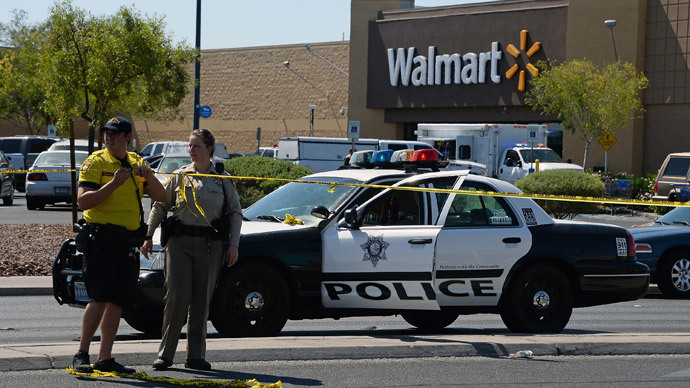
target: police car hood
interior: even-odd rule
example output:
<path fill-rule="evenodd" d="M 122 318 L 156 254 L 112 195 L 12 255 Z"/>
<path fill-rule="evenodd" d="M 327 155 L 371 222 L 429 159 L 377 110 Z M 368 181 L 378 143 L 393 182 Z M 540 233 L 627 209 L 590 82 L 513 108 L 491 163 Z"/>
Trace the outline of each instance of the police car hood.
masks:
<path fill-rule="evenodd" d="M 246 235 L 248 236 L 263 233 L 279 232 L 298 231 L 315 227 L 315 225 L 290 225 L 282 222 L 266 221 L 243 221 L 241 229 L 241 235 Z"/>

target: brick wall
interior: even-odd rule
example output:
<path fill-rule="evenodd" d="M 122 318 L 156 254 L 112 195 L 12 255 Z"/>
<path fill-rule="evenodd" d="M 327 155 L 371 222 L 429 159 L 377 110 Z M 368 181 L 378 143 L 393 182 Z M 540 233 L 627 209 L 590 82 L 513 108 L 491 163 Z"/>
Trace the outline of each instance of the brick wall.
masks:
<path fill-rule="evenodd" d="M 257 149 L 256 128 L 262 127 L 262 146 L 269 146 L 276 142 L 280 136 L 305 136 L 310 134 L 310 104 L 316 104 L 314 130 L 315 136 L 346 137 L 347 116 L 339 113 L 342 107 L 347 107 L 348 95 L 348 78 L 309 52 L 303 44 L 290 45 L 210 50 L 202 50 L 200 94 L 200 104 L 211 106 L 213 114 L 209 119 L 200 118 L 200 127 L 209 129 L 216 135 L 217 141 L 224 142 L 229 152 L 251 152 Z M 182 122 L 165 123 L 133 119 L 137 138 L 137 150 L 152 141 L 171 140 L 187 140 L 193 124 L 193 86 L 183 105 L 183 111 L 188 113 Z M 348 73 L 349 57 L 349 41 L 310 44 L 311 49 L 344 71 Z M 24 134 L 24 130 L 0 121 L 0 136 Z M 88 133 L 88 125 L 78 118 L 75 122 L 76 137 L 85 138 Z M 283 65 L 283 61 L 290 61 L 290 68 L 300 75 L 295 74 Z M 190 74 L 194 75 L 194 68 L 190 65 Z"/>

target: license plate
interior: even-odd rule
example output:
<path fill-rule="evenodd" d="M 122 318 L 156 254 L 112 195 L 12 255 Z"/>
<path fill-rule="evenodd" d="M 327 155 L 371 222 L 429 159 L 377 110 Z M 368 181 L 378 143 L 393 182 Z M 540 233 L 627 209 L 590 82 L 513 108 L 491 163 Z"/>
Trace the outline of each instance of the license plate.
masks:
<path fill-rule="evenodd" d="M 89 296 L 88 296 L 84 282 L 74 282 L 74 287 L 75 299 L 76 301 L 89 302 L 90 300 Z"/>
<path fill-rule="evenodd" d="M 55 194 L 60 195 L 69 195 L 70 193 L 70 188 L 66 187 L 56 187 L 55 190 Z"/>

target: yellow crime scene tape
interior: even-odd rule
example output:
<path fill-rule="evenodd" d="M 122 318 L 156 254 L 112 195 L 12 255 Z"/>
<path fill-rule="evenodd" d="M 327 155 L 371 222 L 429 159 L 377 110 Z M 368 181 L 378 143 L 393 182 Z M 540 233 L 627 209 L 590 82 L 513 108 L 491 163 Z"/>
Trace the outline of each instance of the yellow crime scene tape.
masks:
<path fill-rule="evenodd" d="M 286 183 L 293 182 L 312 184 L 322 184 L 332 186 L 328 189 L 332 191 L 339 186 L 366 187 L 373 188 L 428 192 L 451 194 L 459 194 L 532 199 L 537 200 L 594 203 L 603 204 L 626 205 L 652 206 L 673 207 L 690 207 L 690 202 L 657 201 L 579 196 L 536 194 L 514 193 L 495 192 L 429 188 L 366 184 L 358 183 L 339 183 L 281 178 L 251 177 L 209 174 L 162 172 L 155 172 L 159 174 L 194 176 L 242 180 L 258 180 L 282 182 Z M 70 169 L 62 170 L 9 170 L 5 173 L 52 172 L 72 172 L 78 170 Z"/>
<path fill-rule="evenodd" d="M 157 377 L 151 376 L 145 372 L 126 373 L 110 372 L 102 372 L 95 370 L 91 373 L 83 373 L 75 371 L 73 368 L 69 367 L 65 370 L 71 374 L 84 377 L 124 378 L 134 379 L 148 382 L 163 383 L 180 386 L 190 386 L 205 387 L 209 386 L 222 387 L 253 388 L 282 388 L 281 380 L 271 384 L 264 384 L 260 383 L 255 379 L 219 380 L 205 379 L 184 379 L 167 377 L 163 376 Z"/>

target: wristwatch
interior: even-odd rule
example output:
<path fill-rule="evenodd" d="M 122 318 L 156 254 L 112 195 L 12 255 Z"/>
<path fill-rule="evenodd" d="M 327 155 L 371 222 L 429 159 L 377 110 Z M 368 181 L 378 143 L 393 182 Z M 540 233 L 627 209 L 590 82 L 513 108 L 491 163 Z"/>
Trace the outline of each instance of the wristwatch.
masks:
<path fill-rule="evenodd" d="M 152 240 L 152 237 L 154 236 L 148 236 L 148 235 L 144 237 L 144 240 Z"/>

